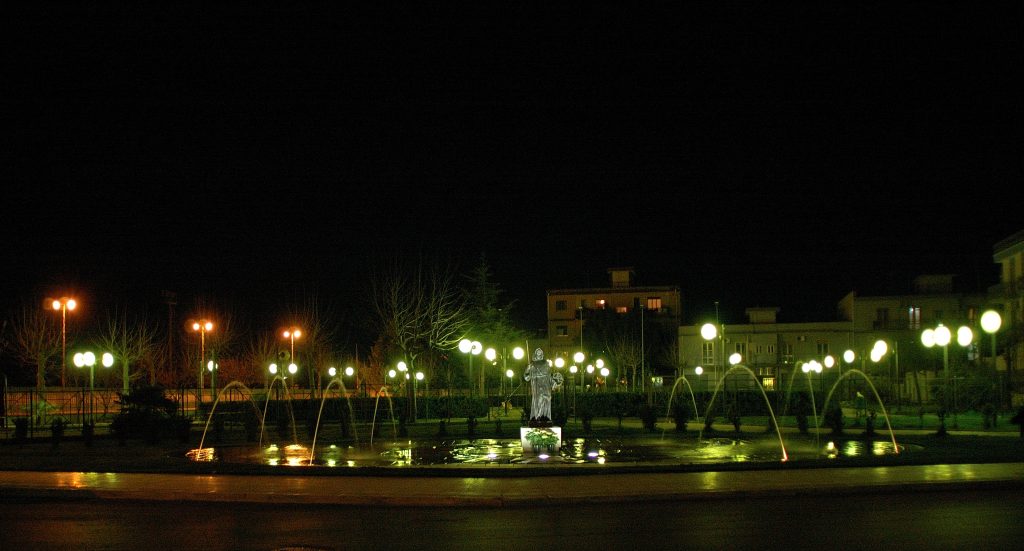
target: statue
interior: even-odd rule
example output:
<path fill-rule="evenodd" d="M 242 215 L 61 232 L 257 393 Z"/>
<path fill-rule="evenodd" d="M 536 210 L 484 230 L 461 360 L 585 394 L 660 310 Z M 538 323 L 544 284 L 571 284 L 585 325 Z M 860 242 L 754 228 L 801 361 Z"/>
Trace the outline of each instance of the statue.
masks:
<path fill-rule="evenodd" d="M 544 354 L 541 348 L 537 348 L 533 353 L 531 362 L 525 371 L 524 379 L 530 382 L 531 396 L 531 403 L 529 427 L 543 427 L 552 426 L 551 401 L 551 390 L 561 385 L 563 380 L 561 373 L 552 373 L 550 364 L 544 358 Z"/>

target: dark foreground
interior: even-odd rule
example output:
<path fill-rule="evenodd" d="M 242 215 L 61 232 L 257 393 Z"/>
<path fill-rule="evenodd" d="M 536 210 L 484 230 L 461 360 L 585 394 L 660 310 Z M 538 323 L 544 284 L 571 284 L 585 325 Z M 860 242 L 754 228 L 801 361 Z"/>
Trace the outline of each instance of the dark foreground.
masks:
<path fill-rule="evenodd" d="M 830 549 L 1017 549 L 1024 533 L 1024 495 L 1019 488 L 979 490 L 895 491 L 883 493 L 827 495 L 794 495 L 787 492 L 740 499 L 711 499 L 629 504 L 600 503 L 506 509 L 427 508 L 239 503 L 160 503 L 87 499 L 82 501 L 18 500 L 0 502 L 0 549 L 201 549 L 205 550 L 342 549 Z"/>

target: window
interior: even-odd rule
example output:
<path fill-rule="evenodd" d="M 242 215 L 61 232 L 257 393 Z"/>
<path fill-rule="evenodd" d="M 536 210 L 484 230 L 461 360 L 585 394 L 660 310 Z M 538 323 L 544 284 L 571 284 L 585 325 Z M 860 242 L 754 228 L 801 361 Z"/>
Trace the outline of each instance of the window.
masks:
<path fill-rule="evenodd" d="M 754 346 L 754 353 L 760 356 L 763 352 L 763 345 L 759 344 L 758 344 Z"/>
<path fill-rule="evenodd" d="M 776 354 L 776 348 L 774 344 L 770 344 L 766 346 L 767 350 L 767 354 L 772 355 Z"/>
<path fill-rule="evenodd" d="M 785 343 L 781 345 L 782 349 L 783 363 L 792 363 L 794 358 L 793 353 L 793 344 Z"/>
<path fill-rule="evenodd" d="M 557 336 L 567 336 L 567 326 L 565 325 L 560 325 L 555 328 L 557 329 L 556 330 Z"/>
<path fill-rule="evenodd" d="M 555 310 L 558 311 L 563 311 L 567 310 L 567 302 L 564 300 L 558 300 L 555 304 Z"/>
<path fill-rule="evenodd" d="M 714 365 L 715 358 L 714 357 L 714 345 L 713 341 L 704 341 L 702 344 L 702 364 L 707 365 Z"/>
<path fill-rule="evenodd" d="M 880 308 L 876 310 L 876 321 L 878 326 L 883 328 L 887 325 L 889 317 L 889 312 L 888 308 Z"/>
<path fill-rule="evenodd" d="M 736 342 L 735 345 L 735 352 L 740 354 L 742 358 L 742 361 L 747 361 L 747 342 Z"/>
<path fill-rule="evenodd" d="M 598 309 L 602 309 L 602 310 L 606 308 L 606 300 L 604 299 L 597 299 L 596 302 L 596 306 Z"/>
<path fill-rule="evenodd" d="M 920 307 L 912 306 L 908 308 L 908 329 L 915 330 L 921 328 L 921 311 Z"/>
<path fill-rule="evenodd" d="M 614 310 L 619 314 L 624 314 L 628 312 L 628 308 L 624 306 L 619 306 Z"/>
<path fill-rule="evenodd" d="M 659 297 L 648 297 L 647 299 L 646 306 L 647 310 L 660 311 L 662 307 L 662 299 Z"/>
<path fill-rule="evenodd" d="M 829 354 L 829 344 L 826 342 L 817 342 L 817 355 L 819 358 L 823 358 Z"/>

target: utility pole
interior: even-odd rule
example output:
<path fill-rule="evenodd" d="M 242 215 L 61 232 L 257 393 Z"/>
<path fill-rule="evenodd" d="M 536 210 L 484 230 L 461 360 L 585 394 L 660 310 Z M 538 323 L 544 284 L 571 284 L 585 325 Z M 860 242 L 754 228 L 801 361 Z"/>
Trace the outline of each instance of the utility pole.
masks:
<path fill-rule="evenodd" d="M 177 303 L 176 300 L 176 293 L 164 289 L 161 293 L 164 301 L 168 308 L 167 345 L 166 368 L 169 373 L 173 373 L 173 340 L 175 324 L 174 321 L 174 307 Z M 150 385 L 155 384 L 154 374 L 151 370 L 150 375 Z"/>

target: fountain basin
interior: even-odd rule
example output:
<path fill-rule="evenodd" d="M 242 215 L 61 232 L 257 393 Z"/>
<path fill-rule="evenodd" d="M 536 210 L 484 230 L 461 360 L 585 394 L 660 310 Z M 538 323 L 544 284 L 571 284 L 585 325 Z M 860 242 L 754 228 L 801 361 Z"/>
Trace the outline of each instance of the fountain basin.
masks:
<path fill-rule="evenodd" d="M 565 439 L 558 453 L 538 454 L 524 450 L 519 439 L 482 438 L 478 439 L 418 440 L 399 439 L 371 444 L 319 444 L 313 454 L 305 444 L 269 445 L 237 444 L 189 451 L 189 458 L 198 462 L 289 467 L 315 467 L 349 468 L 369 467 L 406 468 L 504 465 L 508 466 L 555 465 L 565 467 L 582 466 L 659 466 L 702 465 L 782 462 L 778 441 L 769 438 L 747 437 L 712 437 L 698 440 L 632 436 Z M 898 452 L 889 441 L 851 439 L 836 441 L 823 439 L 820 445 L 811 440 L 787 442 L 789 461 L 824 461 L 897 455 L 907 451 L 908 446 L 900 445 Z"/>

